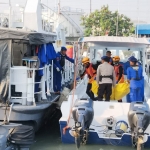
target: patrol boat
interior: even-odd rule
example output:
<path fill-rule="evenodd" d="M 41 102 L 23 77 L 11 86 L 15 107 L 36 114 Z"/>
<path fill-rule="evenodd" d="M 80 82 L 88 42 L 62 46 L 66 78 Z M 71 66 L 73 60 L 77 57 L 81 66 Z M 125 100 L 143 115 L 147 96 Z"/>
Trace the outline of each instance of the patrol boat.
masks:
<path fill-rule="evenodd" d="M 60 49 L 61 45 L 65 45 L 65 41 L 64 30 L 59 25 L 54 33 L 50 24 L 50 18 L 46 19 L 43 15 L 43 10 L 49 10 L 46 6 L 41 4 L 40 0 L 33 0 L 35 1 L 28 0 L 24 9 L 23 18 L 23 22 L 17 23 L 13 20 L 12 14 L 10 14 L 9 27 L 0 27 L 0 64 L 1 68 L 0 79 L 0 118 L 1 122 L 5 117 L 5 121 L 26 123 L 30 121 L 34 127 L 37 132 L 43 120 L 46 113 L 52 114 L 54 110 L 51 108 L 52 104 L 58 100 L 60 95 L 55 94 L 53 90 L 53 59 L 55 58 L 56 52 Z M 65 75 L 63 82 L 69 82 L 72 78 L 72 74 L 73 66 L 66 62 Z"/>
<path fill-rule="evenodd" d="M 79 148 L 81 144 L 100 144 L 120 146 L 133 146 L 138 149 L 136 150 L 140 150 L 144 147 L 150 147 L 150 108 L 150 94 L 149 90 L 150 86 L 149 75 L 149 64 L 147 49 L 150 44 L 147 40 L 143 38 L 125 37 L 117 37 L 102 36 L 98 37 L 85 37 L 79 39 L 79 44 L 83 44 L 85 43 L 89 45 L 90 60 L 99 60 L 105 55 L 107 50 L 111 50 L 112 56 L 120 56 L 121 60 L 123 64 L 127 61 L 130 56 L 135 56 L 143 66 L 143 71 L 145 86 L 145 90 L 144 95 L 145 101 L 143 102 L 127 103 L 126 97 L 123 98 L 123 102 L 119 103 L 114 100 L 107 102 L 91 101 L 86 94 L 87 77 L 80 81 L 72 92 L 69 96 L 68 101 L 63 101 L 61 108 L 62 113 L 62 117 L 59 122 L 60 123 L 61 139 L 63 143 L 70 144 L 76 143 L 77 147 Z M 147 68 L 144 66 L 147 65 Z"/>

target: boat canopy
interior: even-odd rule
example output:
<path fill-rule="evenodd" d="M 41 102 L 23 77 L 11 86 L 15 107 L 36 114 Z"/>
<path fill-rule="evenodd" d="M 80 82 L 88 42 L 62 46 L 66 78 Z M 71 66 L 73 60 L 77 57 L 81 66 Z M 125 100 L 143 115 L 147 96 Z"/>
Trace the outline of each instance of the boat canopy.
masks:
<path fill-rule="evenodd" d="M 22 29 L 12 29 L 0 28 L 0 66 L 0 101 L 7 102 L 5 101 L 9 99 L 9 88 L 10 72 L 10 68 L 12 64 L 12 59 L 14 52 L 13 48 L 12 47 L 12 40 L 17 41 L 22 41 L 22 43 L 24 43 L 32 45 L 40 45 L 49 43 L 53 43 L 56 39 L 56 34 L 52 33 L 53 34 L 48 34 L 40 33 L 36 32 L 26 31 Z M 31 49 L 27 47 L 27 49 L 28 49 L 30 50 Z M 19 53 L 20 55 L 20 50 Z M 13 54 L 12 52 L 13 50 Z M 16 58 L 16 55 L 15 56 Z"/>
<path fill-rule="evenodd" d="M 12 29 L 0 28 L 0 40 L 11 40 L 9 39 L 16 40 L 24 40 L 29 41 L 30 44 L 35 45 L 39 45 L 49 43 L 53 43 L 56 39 L 56 34 L 54 33 L 48 33 L 50 34 L 36 32 L 23 30 L 24 29 Z"/>
<path fill-rule="evenodd" d="M 79 42 L 82 42 L 97 43 L 104 46 L 108 45 L 106 46 L 115 47 L 136 47 L 142 45 L 148 45 L 150 44 L 146 38 L 141 38 L 127 37 L 123 37 L 107 36 L 98 36 L 94 37 L 87 37 L 81 38 L 80 37 Z"/>

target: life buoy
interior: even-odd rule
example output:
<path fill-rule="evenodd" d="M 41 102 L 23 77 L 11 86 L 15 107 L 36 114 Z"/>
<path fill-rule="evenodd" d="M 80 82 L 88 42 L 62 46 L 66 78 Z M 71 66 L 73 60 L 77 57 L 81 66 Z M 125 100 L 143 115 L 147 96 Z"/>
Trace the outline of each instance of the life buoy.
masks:
<path fill-rule="evenodd" d="M 66 48 L 67 48 L 67 52 L 66 53 L 68 57 L 73 58 L 73 46 L 71 45 L 67 45 Z"/>

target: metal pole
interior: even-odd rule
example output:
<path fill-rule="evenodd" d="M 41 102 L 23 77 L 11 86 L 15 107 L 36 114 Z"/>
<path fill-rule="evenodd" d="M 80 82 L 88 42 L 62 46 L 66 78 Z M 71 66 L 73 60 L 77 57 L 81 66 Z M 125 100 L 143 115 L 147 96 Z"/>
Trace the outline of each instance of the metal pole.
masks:
<path fill-rule="evenodd" d="M 120 0 L 118 0 L 118 7 L 117 16 L 116 29 L 116 36 L 118 36 L 118 25 L 119 13 L 119 4 Z"/>
<path fill-rule="evenodd" d="M 10 0 L 9 1 L 9 29 L 11 26 L 11 4 Z"/>
<path fill-rule="evenodd" d="M 58 2 L 58 14 L 60 14 L 60 0 Z"/>
<path fill-rule="evenodd" d="M 137 30 L 136 28 L 137 32 L 137 39 L 138 37 L 138 30 L 139 26 L 138 28 L 139 24 L 139 0 L 137 2 Z"/>
<path fill-rule="evenodd" d="M 92 7 L 91 9 L 92 6 L 91 5 L 91 0 L 90 1 L 90 14 L 91 12 Z"/>

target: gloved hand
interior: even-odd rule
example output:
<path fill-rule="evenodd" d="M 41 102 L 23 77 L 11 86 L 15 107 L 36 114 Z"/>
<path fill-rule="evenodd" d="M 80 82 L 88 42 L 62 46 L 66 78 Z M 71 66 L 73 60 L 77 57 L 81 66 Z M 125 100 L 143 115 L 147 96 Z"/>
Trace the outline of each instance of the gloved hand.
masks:
<path fill-rule="evenodd" d="M 88 75 L 88 78 L 91 79 L 91 77 L 92 76 Z"/>
<path fill-rule="evenodd" d="M 79 80 L 80 78 L 81 77 L 77 77 L 76 80 Z"/>
<path fill-rule="evenodd" d="M 57 66 L 56 70 L 59 72 L 60 70 Z"/>

